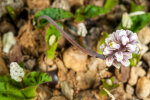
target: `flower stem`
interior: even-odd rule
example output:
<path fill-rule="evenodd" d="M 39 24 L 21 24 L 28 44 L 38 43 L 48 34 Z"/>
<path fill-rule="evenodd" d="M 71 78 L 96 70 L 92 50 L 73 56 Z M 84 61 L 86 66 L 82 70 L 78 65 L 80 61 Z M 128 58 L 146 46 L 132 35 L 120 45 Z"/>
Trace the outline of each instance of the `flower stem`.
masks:
<path fill-rule="evenodd" d="M 44 16 L 40 16 L 38 20 L 45 19 L 47 20 L 57 28 L 60 32 L 60 34 L 61 32 L 63 36 L 73 45 L 79 49 L 83 52 L 86 53 L 91 56 L 97 57 L 103 59 L 104 59 L 104 56 L 100 54 L 97 54 L 97 53 L 90 50 L 88 50 L 84 48 L 81 46 L 70 37 L 64 30 L 59 27 L 53 19 L 46 15 L 42 15 Z"/>

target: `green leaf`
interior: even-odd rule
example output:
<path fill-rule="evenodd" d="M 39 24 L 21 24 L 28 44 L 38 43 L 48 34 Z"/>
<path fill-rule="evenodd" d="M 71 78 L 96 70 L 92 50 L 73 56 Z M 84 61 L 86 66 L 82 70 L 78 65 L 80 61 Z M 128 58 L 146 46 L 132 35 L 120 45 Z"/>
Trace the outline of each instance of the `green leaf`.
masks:
<path fill-rule="evenodd" d="M 107 96 L 107 92 L 102 88 L 101 90 L 100 88 L 100 96 L 102 97 Z"/>
<path fill-rule="evenodd" d="M 79 22 L 87 18 L 92 18 L 97 16 L 102 15 L 109 12 L 107 11 L 109 10 L 102 8 L 104 7 L 100 7 L 93 5 L 89 5 L 85 6 L 87 7 L 83 6 L 80 8 L 76 10 L 75 17 L 75 21 L 78 22 Z"/>
<path fill-rule="evenodd" d="M 111 90 L 119 86 L 119 84 L 115 83 L 114 82 L 114 77 L 111 77 L 110 79 L 112 83 L 113 84 L 108 84 L 105 79 L 103 79 L 101 80 L 103 84 L 102 85 L 101 89 L 100 90 L 100 96 L 102 96 L 102 97 L 107 95 L 107 91 L 106 93 L 105 90 L 103 88 L 107 89 L 110 93 L 111 91 Z"/>
<path fill-rule="evenodd" d="M 132 54 L 132 59 L 130 59 L 130 66 L 136 66 L 138 63 L 140 59 L 140 55 L 138 54 Z"/>
<path fill-rule="evenodd" d="M 135 4 L 132 0 L 131 3 L 131 7 L 130 12 L 143 11 L 144 10 L 144 6 L 139 5 Z"/>
<path fill-rule="evenodd" d="M 118 1 L 116 0 L 106 0 L 106 2 L 104 6 L 105 9 L 111 10 L 114 6 L 118 4 Z"/>
<path fill-rule="evenodd" d="M 54 25 L 52 25 L 47 29 L 46 36 L 46 41 L 48 45 L 47 56 L 49 59 L 53 59 L 55 56 L 55 54 L 59 40 L 61 35 L 59 31 L 56 29 Z M 49 45 L 49 40 L 52 35 L 55 35 L 56 37 L 56 39 L 55 44 L 54 42 L 52 46 Z M 62 28 L 63 26 L 61 24 L 57 24 Z"/>
<path fill-rule="evenodd" d="M 150 13 L 147 13 L 145 14 L 134 16 L 131 17 L 132 23 L 133 23 L 130 29 L 130 30 L 134 32 L 138 32 L 140 30 L 150 22 Z"/>
<path fill-rule="evenodd" d="M 7 6 L 6 9 L 8 12 L 11 18 L 14 20 L 16 19 L 16 13 L 14 9 L 10 6 Z"/>
<path fill-rule="evenodd" d="M 102 32 L 101 37 L 100 35 L 99 46 L 97 47 L 100 47 L 102 44 L 105 44 L 105 40 L 108 36 L 109 34 L 106 32 Z M 98 49 L 98 53 L 100 54 L 104 54 L 103 53 L 100 48 L 99 48 Z"/>
<path fill-rule="evenodd" d="M 12 80 L 10 76 L 0 76 L 0 99 L 3 100 L 30 100 L 30 98 L 26 98 L 22 93 L 20 90 L 20 83 L 18 82 L 14 82 L 16 81 Z"/>
<path fill-rule="evenodd" d="M 27 74 L 23 79 L 24 85 L 25 87 L 32 86 L 36 86 L 40 84 L 45 82 L 49 82 L 53 80 L 51 78 L 48 74 L 47 76 L 47 73 L 39 72 L 31 72 Z"/>
<path fill-rule="evenodd" d="M 11 77 L 9 75 L 5 76 L 0 76 L 0 100 L 33 100 L 31 99 L 35 98 L 36 94 L 36 89 L 39 84 L 46 82 L 50 82 L 52 80 L 50 76 L 49 77 L 46 73 L 38 72 L 32 72 L 30 73 L 29 73 L 24 77 L 23 82 L 16 82 L 15 80 L 11 79 Z"/>
<path fill-rule="evenodd" d="M 138 32 L 147 25 L 150 21 L 150 13 L 147 13 L 145 14 L 134 16 L 131 17 L 132 23 L 131 28 L 128 29 L 134 32 Z M 121 29 L 125 29 L 122 25 L 122 23 L 121 23 L 118 28 Z"/>
<path fill-rule="evenodd" d="M 31 99 L 36 97 L 36 92 L 37 86 L 29 86 L 31 87 L 27 87 L 23 89 L 21 89 L 21 93 L 25 96 L 24 97 L 28 98 L 32 98 Z"/>
<path fill-rule="evenodd" d="M 46 8 L 44 9 L 43 9 L 36 13 L 34 18 L 34 22 L 36 22 L 40 15 L 41 16 L 46 15 L 50 17 L 54 20 L 58 20 L 70 18 L 74 15 L 68 11 L 66 11 L 60 8 Z M 37 27 L 40 27 L 45 26 L 46 23 L 47 25 L 48 21 L 44 19 L 43 19 L 41 20 L 37 23 Z"/>

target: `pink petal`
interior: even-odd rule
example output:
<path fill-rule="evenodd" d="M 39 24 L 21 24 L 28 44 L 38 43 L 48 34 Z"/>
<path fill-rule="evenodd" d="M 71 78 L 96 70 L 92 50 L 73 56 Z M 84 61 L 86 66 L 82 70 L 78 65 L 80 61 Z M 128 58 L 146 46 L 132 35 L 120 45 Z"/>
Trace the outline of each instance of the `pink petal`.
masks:
<path fill-rule="evenodd" d="M 126 67 L 130 65 L 130 61 L 127 59 L 123 59 L 121 62 L 122 65 L 126 66 Z"/>
<path fill-rule="evenodd" d="M 106 44 L 102 44 L 100 47 L 100 50 L 103 52 L 106 46 L 104 45 Z"/>
<path fill-rule="evenodd" d="M 126 46 L 128 51 L 131 52 L 135 52 L 137 48 L 136 44 L 127 44 Z"/>
<path fill-rule="evenodd" d="M 115 53 L 116 59 L 118 62 L 122 61 L 123 57 L 123 53 L 120 51 Z"/>
<path fill-rule="evenodd" d="M 112 54 L 113 52 L 111 48 L 110 47 L 106 47 L 104 50 L 103 54 L 107 56 L 108 55 Z"/>
<path fill-rule="evenodd" d="M 119 49 L 120 47 L 120 45 L 114 42 L 112 42 L 111 48 L 115 49 Z"/>
<path fill-rule="evenodd" d="M 121 39 L 122 44 L 125 45 L 129 42 L 129 40 L 127 36 L 122 36 Z"/>
<path fill-rule="evenodd" d="M 123 52 L 123 58 L 126 59 L 131 59 L 132 57 L 132 53 L 127 52 Z"/>
<path fill-rule="evenodd" d="M 113 64 L 114 58 L 112 57 L 107 57 L 106 60 L 106 64 L 107 66 L 111 66 Z"/>
<path fill-rule="evenodd" d="M 119 35 L 119 37 L 123 36 L 127 36 L 127 34 L 125 30 L 120 30 Z"/>

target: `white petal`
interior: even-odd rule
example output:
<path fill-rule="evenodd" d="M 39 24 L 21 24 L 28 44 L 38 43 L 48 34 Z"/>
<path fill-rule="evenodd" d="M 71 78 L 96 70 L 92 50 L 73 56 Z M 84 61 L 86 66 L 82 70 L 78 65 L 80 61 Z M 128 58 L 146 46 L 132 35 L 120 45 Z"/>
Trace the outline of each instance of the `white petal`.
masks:
<path fill-rule="evenodd" d="M 112 57 L 107 57 L 106 60 L 106 64 L 107 66 L 111 66 L 113 64 L 114 58 Z"/>
<path fill-rule="evenodd" d="M 114 61 L 113 64 L 115 67 L 119 69 L 120 68 L 120 64 L 116 61 Z"/>
<path fill-rule="evenodd" d="M 128 51 L 131 52 L 135 52 L 137 48 L 136 44 L 127 44 L 126 46 Z"/>
<path fill-rule="evenodd" d="M 103 54 L 107 56 L 108 55 L 112 54 L 113 52 L 111 48 L 107 47 L 104 49 L 104 50 Z"/>
<path fill-rule="evenodd" d="M 128 59 L 124 59 L 121 61 L 121 65 L 122 64 L 127 67 L 128 66 L 130 65 L 130 61 Z"/>
<path fill-rule="evenodd" d="M 129 40 L 127 36 L 122 36 L 121 39 L 122 44 L 125 45 L 129 42 Z"/>
<path fill-rule="evenodd" d="M 115 55 L 118 62 L 122 61 L 123 57 L 123 53 L 120 51 L 121 52 L 116 52 Z"/>
<path fill-rule="evenodd" d="M 134 34 L 130 34 L 129 38 L 131 40 L 129 41 L 138 42 L 138 37 L 136 33 L 132 33 Z"/>

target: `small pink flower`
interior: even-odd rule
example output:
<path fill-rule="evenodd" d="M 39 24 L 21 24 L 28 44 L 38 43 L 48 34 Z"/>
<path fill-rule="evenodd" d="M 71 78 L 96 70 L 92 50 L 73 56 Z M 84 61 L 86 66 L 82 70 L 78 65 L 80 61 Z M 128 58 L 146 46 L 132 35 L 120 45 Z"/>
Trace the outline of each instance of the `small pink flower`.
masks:
<path fill-rule="evenodd" d="M 125 66 L 129 66 L 130 64 L 129 58 L 130 60 L 132 57 L 132 53 L 138 53 L 139 49 L 137 46 L 138 40 L 137 34 L 132 32 L 133 31 L 127 30 L 116 30 L 118 31 L 111 33 L 113 34 L 110 34 L 108 38 L 105 39 L 105 41 L 106 43 L 101 45 L 100 49 L 102 50 L 104 56 L 105 54 L 106 58 L 106 62 L 107 66 L 109 66 L 113 65 L 117 68 L 120 68 L 120 64 L 124 65 Z"/>

